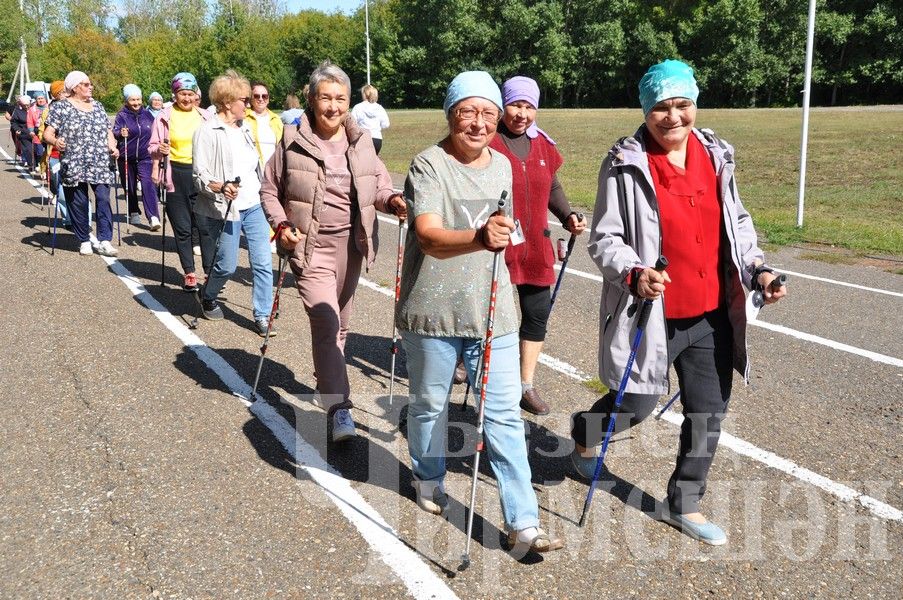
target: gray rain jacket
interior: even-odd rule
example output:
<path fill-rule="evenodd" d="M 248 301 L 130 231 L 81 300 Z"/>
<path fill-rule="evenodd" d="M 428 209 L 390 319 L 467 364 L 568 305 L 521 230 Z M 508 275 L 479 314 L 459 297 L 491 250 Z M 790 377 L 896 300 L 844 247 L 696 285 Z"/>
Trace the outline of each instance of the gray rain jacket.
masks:
<path fill-rule="evenodd" d="M 589 253 L 598 266 L 604 279 L 600 309 L 599 378 L 611 388 L 617 390 L 629 356 L 640 300 L 631 294 L 627 282 L 632 268 L 653 266 L 661 253 L 661 234 L 658 206 L 645 148 L 646 128 L 643 124 L 632 137 L 622 138 L 611 149 L 601 165 L 597 196 L 588 245 Z M 741 203 L 734 177 L 734 149 L 709 130 L 692 131 L 706 149 L 713 163 L 719 184 L 724 230 L 722 263 L 725 299 L 734 335 L 734 367 L 748 383 L 749 367 L 746 342 L 745 287 L 750 290 L 756 266 L 764 263 L 764 254 L 757 244 L 757 238 L 750 216 Z M 641 394 L 664 394 L 669 393 L 667 333 L 664 314 L 665 291 L 662 301 L 655 301 L 625 392 Z"/>

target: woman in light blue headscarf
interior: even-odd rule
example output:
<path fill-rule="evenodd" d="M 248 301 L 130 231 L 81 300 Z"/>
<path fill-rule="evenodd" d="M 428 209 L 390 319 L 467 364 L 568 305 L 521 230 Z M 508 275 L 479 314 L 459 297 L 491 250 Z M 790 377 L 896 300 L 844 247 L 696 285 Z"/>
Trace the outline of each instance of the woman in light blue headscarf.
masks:
<path fill-rule="evenodd" d="M 501 92 L 489 74 L 480 70 L 461 73 L 450 82 L 443 107 L 448 125 L 448 136 L 414 157 L 404 186 L 410 218 L 396 318 L 407 356 L 410 396 L 408 419 L 408 441 L 418 506 L 429 513 L 442 514 L 447 508 L 445 452 L 449 394 L 458 356 L 462 356 L 469 380 L 476 387 L 489 304 L 493 254 L 505 250 L 515 226 L 511 217 L 495 213 L 499 197 L 511 195 L 511 165 L 505 156 L 489 147 L 503 111 Z M 492 355 L 485 402 L 485 436 L 490 464 L 496 476 L 509 545 L 519 551 L 545 552 L 563 548 L 563 541 L 540 530 L 536 495 L 533 489 L 519 404 L 521 392 L 517 324 L 512 288 L 504 261 L 499 261 L 499 269 Z"/>
<path fill-rule="evenodd" d="M 149 95 L 148 100 L 147 110 L 155 117 L 163 110 L 164 104 L 162 95 L 158 92 L 154 91 Z"/>
<path fill-rule="evenodd" d="M 725 531 L 702 516 L 700 505 L 730 397 L 734 368 L 746 379 L 749 373 L 746 349 L 745 288 L 762 290 L 766 304 L 784 297 L 786 288 L 770 289 L 776 275 L 765 263 L 750 216 L 741 203 L 734 179 L 734 149 L 710 131 L 695 128 L 698 90 L 692 69 L 681 61 L 667 60 L 649 68 L 638 86 L 645 122 L 632 137 L 623 138 L 610 149 L 602 165 L 588 249 L 603 275 L 599 378 L 612 390 L 617 390 L 629 357 L 639 303 L 655 299 L 636 357 L 620 408 L 615 408 L 615 392 L 609 392 L 589 410 L 573 415 L 572 435 L 576 446 L 572 459 L 579 474 L 592 479 L 599 444 L 613 417 L 615 434 L 643 421 L 654 409 L 661 394 L 669 393 L 669 367 L 673 364 L 678 377 L 684 418 L 680 433 L 678 458 L 659 517 L 692 538 L 714 546 L 726 543 Z M 667 271 L 653 268 L 661 255 L 668 259 Z"/>

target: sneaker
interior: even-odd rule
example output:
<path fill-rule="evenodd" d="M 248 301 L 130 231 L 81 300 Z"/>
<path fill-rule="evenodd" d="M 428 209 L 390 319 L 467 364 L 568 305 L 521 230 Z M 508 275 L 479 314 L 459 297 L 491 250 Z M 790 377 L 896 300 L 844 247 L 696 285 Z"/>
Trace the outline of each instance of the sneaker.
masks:
<path fill-rule="evenodd" d="M 91 241 L 85 241 L 80 244 L 79 253 L 81 255 L 89 255 L 93 254 L 93 249 Z"/>
<path fill-rule="evenodd" d="M 185 274 L 182 289 L 187 292 L 196 292 L 199 288 L 196 274 L 193 272 Z"/>
<path fill-rule="evenodd" d="M 194 247 L 193 245 L 192 251 L 194 256 L 201 256 L 201 249 L 199 245 L 195 245 Z"/>
<path fill-rule="evenodd" d="M 421 481 L 414 479 L 411 483 L 415 490 L 416 494 L 416 502 L 419 507 L 426 512 L 436 515 L 442 515 L 448 508 L 448 497 L 445 491 L 443 482 L 427 481 Z"/>
<path fill-rule="evenodd" d="M 109 257 L 114 257 L 118 255 L 118 250 L 112 245 L 110 241 L 105 240 L 101 241 L 97 250 L 98 254 Z"/>
<path fill-rule="evenodd" d="M 89 234 L 89 240 L 94 251 L 99 251 L 100 243 L 93 232 Z"/>
<path fill-rule="evenodd" d="M 269 336 L 272 337 L 276 336 L 277 334 L 275 323 L 273 323 L 272 327 L 269 327 L 269 316 L 263 317 L 255 321 L 255 327 L 258 334 L 262 337 L 266 337 L 268 326 L 269 328 Z"/>
<path fill-rule="evenodd" d="M 141 223 L 141 214 L 136 212 L 137 213 L 131 213 L 129 217 L 129 224 L 132 225 L 140 225 Z"/>
<path fill-rule="evenodd" d="M 162 226 L 160 221 L 157 216 L 152 216 L 150 222 L 150 230 L 155 232 L 160 230 Z"/>
<path fill-rule="evenodd" d="M 594 475 L 596 466 L 598 459 L 599 448 L 594 448 L 594 453 L 592 457 L 586 457 L 578 453 L 575 445 L 570 455 L 572 464 L 579 475 L 585 479 L 592 480 Z M 606 471 L 603 463 L 603 473 Z"/>
<path fill-rule="evenodd" d="M 709 545 L 718 546 L 726 544 L 727 540 L 725 532 L 718 526 L 711 522 L 701 523 L 694 522 L 686 518 L 682 515 L 673 512 L 664 506 L 660 515 L 660 519 L 692 538 Z"/>
<path fill-rule="evenodd" d="M 355 425 L 348 409 L 339 409 L 333 414 L 332 421 L 333 425 L 332 440 L 335 443 L 347 440 L 356 436 Z"/>
<path fill-rule="evenodd" d="M 220 320 L 224 318 L 224 315 L 221 307 L 215 298 L 212 300 L 202 300 L 202 308 L 204 317 L 209 320 Z"/>

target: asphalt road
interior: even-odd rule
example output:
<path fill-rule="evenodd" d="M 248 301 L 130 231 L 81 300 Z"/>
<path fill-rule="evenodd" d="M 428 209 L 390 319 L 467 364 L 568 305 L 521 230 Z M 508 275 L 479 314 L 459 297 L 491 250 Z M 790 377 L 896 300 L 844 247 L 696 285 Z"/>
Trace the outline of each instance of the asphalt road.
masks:
<path fill-rule="evenodd" d="M 580 379 L 596 375 L 599 281 L 585 251 L 575 251 L 554 314 L 537 385 L 554 408 L 548 418 L 525 415 L 542 526 L 566 538 L 567 549 L 544 557 L 510 557 L 500 546 L 501 515 L 493 476 L 481 468 L 472 567 L 460 573 L 475 413 L 452 409 L 448 486 L 453 503 L 448 520 L 422 513 L 414 504 L 403 416 L 406 388 L 403 363 L 391 406 L 388 395 L 394 250 L 397 230 L 389 218 L 380 224 L 383 251 L 359 289 L 347 355 L 360 436 L 339 448 L 326 444 L 326 417 L 306 399 L 313 385 L 309 333 L 302 305 L 288 278 L 276 337 L 271 340 L 259 388 L 265 402 L 246 403 L 262 341 L 252 331 L 247 255 L 224 292 L 226 319 L 187 330 L 194 300 L 177 287 L 180 278 L 171 238 L 160 287 L 160 236 L 139 225 L 123 236 L 118 260 L 79 256 L 73 235 L 62 230 L 54 257 L 49 253 L 48 218 L 39 192 L 9 163 L 0 165 L 2 283 L 0 445 L 0 598 L 259 598 L 380 598 L 777 597 L 899 597 L 903 581 L 903 469 L 899 431 L 903 422 L 903 277 L 874 268 L 804 261 L 797 250 L 778 250 L 769 262 L 790 272 L 790 297 L 759 315 L 763 325 L 750 327 L 751 386 L 738 380 L 703 509 L 729 532 L 729 544 L 719 548 L 704 547 L 651 517 L 674 463 L 678 413 L 614 438 L 607 463 L 613 475 L 601 483 L 585 530 L 576 525 L 588 485 L 571 474 L 568 417 L 596 396 Z M 3 148 L 11 152 L 7 133 L 2 129 Z"/>

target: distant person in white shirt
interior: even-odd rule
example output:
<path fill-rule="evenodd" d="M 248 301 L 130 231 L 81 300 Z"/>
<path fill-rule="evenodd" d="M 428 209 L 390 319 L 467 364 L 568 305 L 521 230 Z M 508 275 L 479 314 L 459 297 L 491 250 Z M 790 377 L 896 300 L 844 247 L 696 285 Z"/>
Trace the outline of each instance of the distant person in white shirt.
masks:
<path fill-rule="evenodd" d="M 351 112 L 358 124 L 369 131 L 371 135 L 376 153 L 379 154 L 382 143 L 382 134 L 381 130 L 388 128 L 390 124 L 388 116 L 385 110 L 381 105 L 377 103 L 378 97 L 378 91 L 374 86 L 367 84 L 360 89 L 363 101 L 354 106 Z"/>

